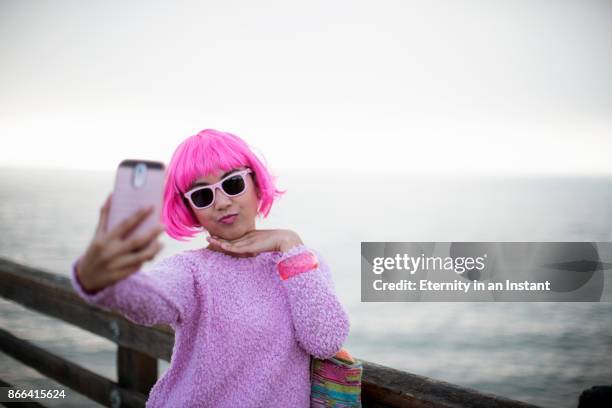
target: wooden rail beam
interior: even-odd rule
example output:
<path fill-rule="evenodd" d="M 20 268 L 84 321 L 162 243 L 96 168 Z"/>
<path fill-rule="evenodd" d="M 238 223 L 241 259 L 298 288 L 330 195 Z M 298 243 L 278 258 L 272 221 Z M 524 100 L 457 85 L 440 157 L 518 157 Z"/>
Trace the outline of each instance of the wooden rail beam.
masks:
<path fill-rule="evenodd" d="M 103 405 L 114 408 L 121 407 L 144 407 L 146 402 L 146 396 L 123 388 L 106 378 L 51 353 L 31 343 L 21 339 L 0 328 L 0 351 L 31 367 L 46 376 L 74 390 Z"/>
<path fill-rule="evenodd" d="M 425 377 L 369 362 L 364 361 L 363 366 L 362 391 L 363 407 L 400 407 L 423 408 L 538 408 L 537 406 L 518 401 L 481 392 Z"/>
<path fill-rule="evenodd" d="M 163 326 L 150 327 L 138 326 L 116 313 L 105 311 L 82 300 L 74 291 L 68 278 L 15 263 L 0 257 L 0 296 L 13 301 L 37 312 L 60 319 L 115 342 L 121 346 L 140 351 L 153 357 L 170 361 L 174 340 L 174 333 L 170 328 Z"/>

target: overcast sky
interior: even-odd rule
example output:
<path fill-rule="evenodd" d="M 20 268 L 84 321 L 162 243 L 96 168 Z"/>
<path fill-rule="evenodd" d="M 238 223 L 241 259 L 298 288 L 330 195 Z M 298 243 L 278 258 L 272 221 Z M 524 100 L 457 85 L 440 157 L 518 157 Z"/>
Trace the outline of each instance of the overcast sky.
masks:
<path fill-rule="evenodd" d="M 201 1 L 197 2 L 115 1 L 0 1 L 0 166 L 33 166 L 112 170 L 123 157 L 168 160 L 180 141 L 206 127 L 234 132 L 256 147 L 275 169 L 321 169 L 429 171 L 446 172 L 612 174 L 612 1 L 382 1 Z"/>

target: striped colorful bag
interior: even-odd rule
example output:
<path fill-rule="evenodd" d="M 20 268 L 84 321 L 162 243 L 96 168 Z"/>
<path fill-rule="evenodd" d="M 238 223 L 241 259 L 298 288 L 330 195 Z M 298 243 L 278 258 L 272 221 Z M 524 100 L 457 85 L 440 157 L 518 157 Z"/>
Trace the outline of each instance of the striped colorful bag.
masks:
<path fill-rule="evenodd" d="M 361 361 L 354 359 L 344 347 L 333 357 L 329 359 L 323 360 L 315 358 L 311 358 L 311 408 L 346 408 L 361 407 L 361 381 L 363 369 Z"/>

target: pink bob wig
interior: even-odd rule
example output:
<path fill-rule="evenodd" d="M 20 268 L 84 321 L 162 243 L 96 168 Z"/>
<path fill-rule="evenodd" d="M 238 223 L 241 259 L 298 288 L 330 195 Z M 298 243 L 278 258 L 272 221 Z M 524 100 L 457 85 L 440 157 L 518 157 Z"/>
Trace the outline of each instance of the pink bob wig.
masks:
<path fill-rule="evenodd" d="M 285 193 L 276 188 L 274 178 L 243 140 L 232 134 L 211 129 L 206 129 L 188 138 L 179 145 L 173 155 L 167 170 L 164 190 L 162 216 L 162 221 L 165 226 L 167 234 L 178 241 L 187 241 L 203 230 L 183 196 L 184 192 L 200 177 L 207 176 L 220 170 L 226 172 L 235 168 L 246 166 L 252 170 L 259 200 L 258 215 L 267 217 L 276 198 Z"/>

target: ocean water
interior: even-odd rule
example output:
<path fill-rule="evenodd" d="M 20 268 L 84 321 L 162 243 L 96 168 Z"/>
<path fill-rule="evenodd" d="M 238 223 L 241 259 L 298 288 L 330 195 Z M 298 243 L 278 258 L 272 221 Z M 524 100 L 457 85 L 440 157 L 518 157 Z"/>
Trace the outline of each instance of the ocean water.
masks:
<path fill-rule="evenodd" d="M 610 241 L 612 237 L 612 178 L 467 178 L 398 174 L 346 173 L 279 174 L 279 186 L 289 191 L 275 205 L 268 219 L 258 221 L 258 228 L 289 228 L 298 232 L 306 244 L 320 250 L 331 267 L 338 295 L 348 311 L 352 329 L 345 346 L 357 357 L 388 366 L 483 391 L 548 407 L 575 407 L 581 391 L 594 385 L 612 384 L 612 303 L 361 303 L 360 298 L 360 241 Z M 78 171 L 0 168 L 0 256 L 58 274 L 68 275 L 71 262 L 86 249 L 96 225 L 100 207 L 113 185 L 113 173 Z M 116 379 L 113 343 L 54 319 L 35 314 L 8 301 L 0 300 L 0 327 L 109 378 Z M 47 388 L 57 385 L 0 352 L 0 379 L 26 387 Z M 186 244 L 164 237 L 165 248 L 157 259 L 207 244 L 201 236 Z M 71 391 L 66 401 L 44 401 L 47 406 L 96 406 Z M 167 369 L 167 362 L 160 363 L 160 373 Z"/>

